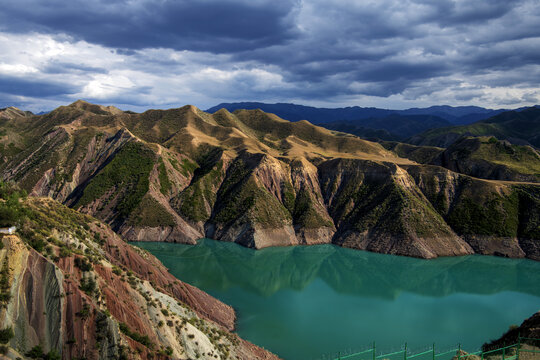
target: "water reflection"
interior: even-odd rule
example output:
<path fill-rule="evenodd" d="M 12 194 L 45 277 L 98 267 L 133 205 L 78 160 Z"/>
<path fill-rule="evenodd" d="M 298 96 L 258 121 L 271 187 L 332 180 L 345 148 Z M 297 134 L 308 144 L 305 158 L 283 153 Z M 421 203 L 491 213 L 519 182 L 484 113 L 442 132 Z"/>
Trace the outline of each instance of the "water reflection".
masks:
<path fill-rule="evenodd" d="M 200 288 L 224 291 L 233 286 L 238 287 L 261 296 L 267 297 L 283 289 L 303 290 L 318 277 L 338 293 L 391 299 L 395 299 L 403 291 L 434 297 L 447 296 L 454 293 L 491 294 L 506 291 L 522 292 L 540 297 L 540 263 L 524 259 L 510 259 L 482 256 L 453 257 L 428 260 L 378 254 L 342 248 L 330 245 L 299 247 L 270 248 L 256 251 L 229 243 L 203 239 L 198 246 L 158 243 L 133 243 L 150 251 L 166 264 L 172 272 L 183 280 Z"/>

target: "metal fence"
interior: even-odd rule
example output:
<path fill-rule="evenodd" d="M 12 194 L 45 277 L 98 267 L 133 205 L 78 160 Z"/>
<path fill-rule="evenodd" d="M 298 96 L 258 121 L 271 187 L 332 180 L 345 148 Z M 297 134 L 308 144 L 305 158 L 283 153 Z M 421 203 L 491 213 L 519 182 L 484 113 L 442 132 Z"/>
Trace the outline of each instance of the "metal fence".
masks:
<path fill-rule="evenodd" d="M 401 350 L 389 353 L 377 355 L 377 348 L 375 342 L 366 350 L 350 354 L 344 354 L 338 353 L 338 357 L 333 360 L 431 360 L 527 360 L 540 359 L 540 339 L 518 337 L 518 343 L 487 351 L 480 351 L 468 353 L 463 350 L 460 345 L 456 348 L 446 351 L 438 352 L 435 343 L 428 350 L 416 353 L 409 352 L 406 342 Z"/>

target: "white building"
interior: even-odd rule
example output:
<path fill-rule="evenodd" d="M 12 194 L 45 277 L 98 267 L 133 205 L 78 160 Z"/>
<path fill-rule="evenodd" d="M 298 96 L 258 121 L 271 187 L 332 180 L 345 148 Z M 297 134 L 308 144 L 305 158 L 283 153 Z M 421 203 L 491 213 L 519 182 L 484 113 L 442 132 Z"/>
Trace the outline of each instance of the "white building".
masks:
<path fill-rule="evenodd" d="M 16 229 L 16 227 L 14 226 L 12 226 L 8 228 L 0 228 L 0 234 L 10 234 L 10 235 L 15 233 Z"/>

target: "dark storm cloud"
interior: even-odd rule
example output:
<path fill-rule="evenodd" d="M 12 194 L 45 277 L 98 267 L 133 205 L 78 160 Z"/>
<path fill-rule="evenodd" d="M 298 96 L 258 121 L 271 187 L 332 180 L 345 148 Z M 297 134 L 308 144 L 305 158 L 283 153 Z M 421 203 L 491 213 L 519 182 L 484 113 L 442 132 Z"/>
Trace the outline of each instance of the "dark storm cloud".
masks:
<path fill-rule="evenodd" d="M 58 83 L 39 80 L 33 80 L 29 78 L 23 78 L 1 75 L 0 73 L 0 93 L 15 95 L 20 95 L 32 97 L 46 97 L 61 96 L 75 93 L 79 90 L 77 87 L 64 83 Z"/>
<path fill-rule="evenodd" d="M 280 101 L 299 99 L 329 101 L 357 96 L 372 96 L 386 98 L 397 95 L 408 101 L 430 98 L 456 102 L 497 100 L 501 102 L 519 99 L 529 102 L 537 96 L 536 91 L 501 98 L 501 87 L 512 89 L 536 88 L 540 67 L 540 9 L 537 0 L 389 0 L 367 1 L 345 0 L 219 0 L 179 1 L 123 0 L 119 1 L 91 0 L 22 0 L 16 1 L 0 0 L 0 32 L 11 33 L 66 34 L 72 44 L 80 40 L 106 47 L 106 51 L 117 58 L 109 69 L 106 62 L 90 62 L 84 65 L 61 59 L 35 65 L 43 75 L 65 74 L 85 78 L 89 84 L 84 91 L 99 100 L 107 96 L 119 102 L 141 105 L 151 97 L 158 99 L 167 96 L 166 104 L 175 100 L 169 94 L 155 90 L 165 83 L 192 98 L 203 96 L 216 102 L 226 98 L 231 101 L 276 99 Z M 124 82 L 134 80 L 125 93 L 110 95 L 117 81 Z M 43 96 L 49 96 L 55 85 L 50 89 L 44 86 Z M 497 88 L 498 93 L 490 97 L 486 93 Z M 28 88 L 35 96 L 39 96 L 39 90 Z M 25 87 L 13 88 L 23 95 Z"/>
<path fill-rule="evenodd" d="M 239 1 L 208 0 L 204 1 L 172 0 L 158 1 L 97 1 L 77 0 L 70 1 L 58 0 L 47 1 L 35 0 L 20 0 L 16 2 L 9 1 L 1 1 L 0 26 L 3 31 L 16 31 L 20 32 L 37 31 L 66 33 L 78 39 L 115 48 L 131 50 L 153 47 L 222 52 L 231 52 L 275 44 L 283 43 L 294 35 L 294 24 L 290 15 L 295 5 L 289 1 L 267 2 L 245 0 Z"/>
<path fill-rule="evenodd" d="M 501 0 L 479 1 L 467 1 L 434 0 L 430 1 L 419 1 L 432 7 L 434 11 L 427 19 L 442 26 L 451 26 L 469 24 L 476 24 L 500 18 L 514 9 L 516 5 L 524 1 L 518 0 Z"/>

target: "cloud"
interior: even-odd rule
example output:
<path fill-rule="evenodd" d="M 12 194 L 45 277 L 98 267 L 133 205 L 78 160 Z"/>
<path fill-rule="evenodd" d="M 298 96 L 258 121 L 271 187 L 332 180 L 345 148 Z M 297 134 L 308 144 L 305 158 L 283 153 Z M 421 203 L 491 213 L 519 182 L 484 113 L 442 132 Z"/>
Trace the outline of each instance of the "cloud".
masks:
<path fill-rule="evenodd" d="M 8 76 L 4 75 L 0 75 L 0 93 L 3 93 L 13 95 L 23 95 L 31 97 L 49 97 L 62 96 L 75 93 L 77 88 L 65 83 L 59 83 Z"/>
<path fill-rule="evenodd" d="M 76 39 L 119 49 L 125 51 L 147 48 L 170 48 L 178 50 L 229 52 L 251 49 L 262 46 L 283 43 L 294 36 L 295 30 L 293 13 L 296 3 L 286 0 L 277 2 L 241 0 L 208 0 L 200 1 L 178 0 L 165 0 L 161 1 L 141 0 L 94 1 L 78 0 L 69 1 L 57 0 L 42 1 L 36 0 L 21 0 L 15 3 L 8 0 L 1 2 L 0 27 L 3 31 L 24 33 L 30 31 L 68 34 Z"/>
<path fill-rule="evenodd" d="M 40 98 L 74 99 L 78 97 L 133 108 L 179 106 L 189 102 L 207 108 L 220 102 L 249 100 L 291 102 L 339 106 L 346 105 L 401 107 L 440 104 L 471 104 L 489 107 L 533 105 L 538 99 L 538 77 L 540 73 L 540 11 L 536 0 L 478 0 L 387 0 L 367 1 L 345 0 L 326 1 L 320 0 L 225 0 L 177 1 L 123 0 L 119 1 L 89 0 L 59 1 L 21 0 L 16 4 L 7 0 L 0 0 L 0 49 L 0 74 L 10 79 L 2 87 L 17 93 L 21 102 L 46 104 Z"/>

